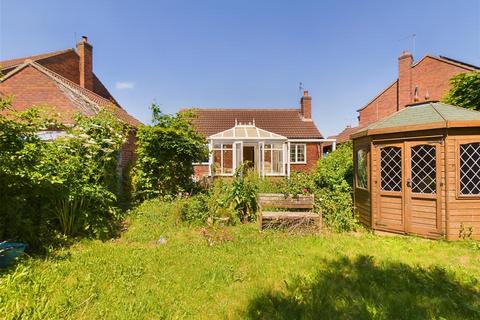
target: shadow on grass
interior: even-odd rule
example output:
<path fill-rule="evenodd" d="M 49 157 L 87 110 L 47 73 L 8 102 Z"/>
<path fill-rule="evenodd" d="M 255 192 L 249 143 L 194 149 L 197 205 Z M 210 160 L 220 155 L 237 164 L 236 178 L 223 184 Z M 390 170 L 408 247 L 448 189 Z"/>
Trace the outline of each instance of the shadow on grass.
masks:
<path fill-rule="evenodd" d="M 390 263 L 376 264 L 371 256 L 359 256 L 352 260 L 346 257 L 333 261 L 324 261 L 325 266 L 310 278 L 296 277 L 285 283 L 284 290 L 266 292 L 259 295 L 250 302 L 246 311 L 246 317 L 250 319 L 480 319 L 480 293 L 477 282 L 472 278 L 469 284 L 461 284 L 448 272 L 440 268 L 425 269 L 398 263 Z"/>

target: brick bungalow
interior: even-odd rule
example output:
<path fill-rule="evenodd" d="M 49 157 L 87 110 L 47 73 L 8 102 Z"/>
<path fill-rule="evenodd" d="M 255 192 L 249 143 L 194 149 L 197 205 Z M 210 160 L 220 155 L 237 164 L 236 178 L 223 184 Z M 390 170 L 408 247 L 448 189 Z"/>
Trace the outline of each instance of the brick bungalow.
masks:
<path fill-rule="evenodd" d="M 391 115 L 396 112 L 403 109 L 408 105 L 415 103 L 433 101 L 439 101 L 450 90 L 450 79 L 457 74 L 480 70 L 480 68 L 466 63 L 442 56 L 425 55 L 421 60 L 414 62 L 413 57 L 409 52 L 405 51 L 398 59 L 398 78 L 390 84 L 365 105 L 357 110 L 359 123 L 357 127 L 348 126 L 339 134 L 329 138 L 336 139 L 338 144 L 340 144 L 350 140 L 350 135 L 364 127 L 379 120 Z"/>
<path fill-rule="evenodd" d="M 120 155 L 120 166 L 124 167 L 133 159 L 135 147 L 135 130 L 141 123 L 129 114 L 120 106 L 107 89 L 93 72 L 93 47 L 87 42 L 87 37 L 83 37 L 75 49 L 69 49 L 9 60 L 0 61 L 1 70 L 3 75 L 0 79 L 0 96 L 14 95 L 13 108 L 18 111 L 22 111 L 34 105 L 47 105 L 52 107 L 58 115 L 61 122 L 66 125 L 73 125 L 73 116 L 79 112 L 84 115 L 89 116 L 95 114 L 102 108 L 112 111 L 121 120 L 130 125 L 132 129 Z M 53 137 L 59 132 L 44 132 L 46 137 Z"/>
<path fill-rule="evenodd" d="M 196 128 L 207 140 L 210 153 L 209 158 L 203 162 L 195 165 L 195 174 L 197 178 L 217 176 L 232 176 L 236 168 L 245 162 L 257 171 L 261 177 L 272 176 L 290 176 L 291 171 L 307 171 L 314 167 L 318 160 L 322 155 L 322 144 L 329 140 L 324 139 L 312 119 L 311 98 L 306 90 L 300 102 L 300 108 L 284 109 L 238 109 L 196 108 L 196 117 L 194 121 Z"/>

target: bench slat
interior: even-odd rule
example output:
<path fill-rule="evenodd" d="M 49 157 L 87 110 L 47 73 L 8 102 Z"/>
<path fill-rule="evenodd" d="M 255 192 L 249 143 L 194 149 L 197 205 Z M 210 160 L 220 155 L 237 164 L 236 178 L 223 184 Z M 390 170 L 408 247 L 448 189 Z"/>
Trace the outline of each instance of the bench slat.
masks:
<path fill-rule="evenodd" d="M 312 212 L 263 212 L 262 215 L 263 219 L 281 219 L 283 218 L 287 219 L 294 218 L 311 218 L 315 219 L 320 218 L 320 215 Z"/>
<path fill-rule="evenodd" d="M 286 197 L 282 194 L 258 194 L 258 202 L 261 207 L 287 208 L 295 208 L 312 209 L 314 206 L 314 195 L 301 195 L 297 197 Z"/>
<path fill-rule="evenodd" d="M 268 225 L 272 223 L 281 223 L 281 224 L 289 222 L 296 223 L 308 223 L 308 221 L 313 222 L 321 227 L 322 221 L 322 215 L 313 212 L 314 206 L 314 195 L 301 195 L 294 197 L 287 197 L 283 194 L 269 194 L 261 193 L 256 195 L 260 210 L 258 216 L 260 231 L 263 227 L 265 221 Z M 266 208 L 285 209 L 282 211 L 262 211 Z M 304 211 L 288 211 L 292 209 L 298 209 Z"/>

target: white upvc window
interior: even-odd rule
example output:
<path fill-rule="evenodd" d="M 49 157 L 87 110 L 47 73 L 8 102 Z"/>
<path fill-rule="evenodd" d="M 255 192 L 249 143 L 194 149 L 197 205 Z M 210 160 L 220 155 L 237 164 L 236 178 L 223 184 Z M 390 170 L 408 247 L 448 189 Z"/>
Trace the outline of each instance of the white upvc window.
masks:
<path fill-rule="evenodd" d="M 306 164 L 307 159 L 306 154 L 306 144 L 302 144 L 292 143 L 290 145 L 290 163 L 293 164 Z"/>
<path fill-rule="evenodd" d="M 212 149 L 213 157 L 213 167 L 212 171 L 214 175 L 233 175 L 233 148 L 232 144 L 214 144 Z"/>

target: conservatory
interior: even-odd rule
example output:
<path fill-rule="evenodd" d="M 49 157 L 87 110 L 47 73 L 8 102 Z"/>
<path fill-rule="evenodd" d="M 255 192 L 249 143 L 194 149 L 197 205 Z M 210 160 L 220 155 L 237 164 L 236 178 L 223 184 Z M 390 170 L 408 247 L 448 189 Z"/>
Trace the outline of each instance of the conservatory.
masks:
<path fill-rule="evenodd" d="M 309 140 L 289 139 L 284 136 L 256 127 L 254 122 L 244 124 L 236 122 L 234 127 L 212 135 L 207 137 L 209 151 L 208 168 L 208 176 L 232 176 L 237 168 L 243 164 L 247 165 L 256 171 L 261 177 L 270 176 L 289 176 L 291 167 L 301 164 L 306 164 L 307 160 L 307 147 Z"/>
<path fill-rule="evenodd" d="M 289 161 L 287 155 L 289 151 L 289 143 L 286 137 L 256 127 L 254 123 L 244 124 L 237 123 L 234 127 L 210 136 L 207 139 L 209 146 L 209 176 L 231 176 L 235 171 L 235 169 L 244 163 L 252 168 L 262 176 L 283 176 L 287 174 Z"/>

